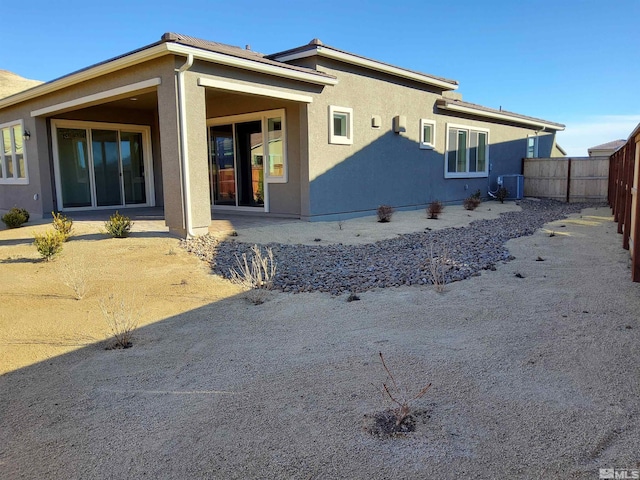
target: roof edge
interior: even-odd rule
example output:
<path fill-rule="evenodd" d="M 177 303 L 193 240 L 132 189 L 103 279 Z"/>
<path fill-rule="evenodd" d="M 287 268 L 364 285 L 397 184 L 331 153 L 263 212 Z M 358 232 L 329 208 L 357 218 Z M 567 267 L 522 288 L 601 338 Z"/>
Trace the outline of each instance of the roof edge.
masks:
<path fill-rule="evenodd" d="M 338 83 L 336 78 L 321 72 L 304 72 L 292 69 L 287 65 L 263 65 L 258 62 L 238 57 L 228 54 L 214 52 L 181 43 L 169 34 L 164 34 L 161 40 L 124 54 L 84 68 L 7 97 L 0 99 L 0 109 L 21 103 L 103 75 L 135 65 L 169 54 L 182 55 L 194 54 L 195 58 L 238 67 L 246 69 L 321 85 L 334 85 Z"/>
<path fill-rule="evenodd" d="M 396 66 L 324 45 L 320 40 L 314 39 L 309 44 L 304 46 L 269 55 L 267 55 L 267 58 L 283 62 L 314 56 L 320 56 L 337 60 L 347 63 L 393 75 L 398 77 L 410 79 L 428 85 L 435 86 L 444 90 L 454 90 L 458 88 L 458 81 L 434 76 Z"/>
<path fill-rule="evenodd" d="M 436 101 L 436 105 L 441 109 L 454 111 L 462 113 L 512 122 L 540 128 L 544 130 L 547 129 L 557 131 L 563 131 L 566 125 L 519 114 L 503 110 L 497 110 L 487 107 L 457 100 L 443 98 Z"/>

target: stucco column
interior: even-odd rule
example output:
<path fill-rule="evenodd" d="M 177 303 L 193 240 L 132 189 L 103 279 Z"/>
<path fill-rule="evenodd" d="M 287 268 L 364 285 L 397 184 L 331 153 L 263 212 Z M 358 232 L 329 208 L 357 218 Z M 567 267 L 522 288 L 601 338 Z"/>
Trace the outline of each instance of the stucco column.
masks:
<path fill-rule="evenodd" d="M 206 234 L 211 221 L 211 211 L 209 194 L 206 131 L 205 96 L 204 88 L 196 86 L 197 77 L 187 72 L 184 76 L 184 105 L 186 105 L 184 121 L 181 122 L 178 89 L 178 75 L 165 76 L 157 91 L 164 202 L 165 222 L 171 233 L 184 237 L 189 234 L 187 223 L 188 219 L 191 226 L 191 232 L 195 235 Z M 181 145 L 181 130 L 186 130 L 183 152 Z M 187 162 L 186 169 L 183 161 Z M 189 190 L 188 196 L 185 187 Z"/>
<path fill-rule="evenodd" d="M 207 234 L 211 221 L 211 208 L 206 116 L 206 109 L 205 88 L 197 85 L 197 73 L 186 72 L 185 77 L 186 113 L 185 111 L 187 130 L 186 134 L 187 146 L 188 180 L 190 191 L 190 208 L 189 212 L 193 234 L 198 235 Z"/>

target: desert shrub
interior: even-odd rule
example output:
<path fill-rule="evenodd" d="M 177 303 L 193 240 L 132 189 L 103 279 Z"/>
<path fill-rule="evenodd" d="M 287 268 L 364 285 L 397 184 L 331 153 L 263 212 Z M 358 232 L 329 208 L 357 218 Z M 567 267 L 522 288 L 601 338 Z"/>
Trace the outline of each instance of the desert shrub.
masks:
<path fill-rule="evenodd" d="M 133 333 L 138 325 L 139 317 L 139 313 L 135 306 L 133 300 L 129 301 L 123 296 L 116 297 L 114 294 L 110 294 L 106 297 L 99 300 L 99 305 L 105 320 L 114 339 L 115 344 L 109 348 L 128 348 L 132 346 L 132 341 Z"/>
<path fill-rule="evenodd" d="M 429 205 L 427 209 L 427 214 L 429 219 L 437 219 L 438 217 L 442 212 L 444 208 L 443 204 L 439 201 L 437 200 L 433 200 Z"/>
<path fill-rule="evenodd" d="M 503 186 L 499 187 L 496 193 L 496 198 L 501 202 L 499 203 L 503 203 L 506 198 L 507 198 L 509 193 L 507 189 Z"/>
<path fill-rule="evenodd" d="M 378 353 L 384 369 L 388 376 L 388 382 L 383 383 L 382 390 L 396 406 L 391 411 L 395 417 L 395 423 L 398 428 L 411 415 L 412 403 L 424 396 L 431 386 L 431 382 L 423 387 L 417 394 L 413 395 L 409 394 L 408 391 L 399 387 L 393 375 L 387 366 L 383 356 L 382 351 Z"/>
<path fill-rule="evenodd" d="M 266 296 L 266 291 L 272 288 L 277 269 L 277 264 L 271 248 L 266 248 L 266 254 L 263 254 L 262 249 L 257 245 L 252 245 L 250 254 L 243 253 L 241 257 L 236 256 L 236 267 L 230 269 L 231 281 L 240 286 L 248 292 L 249 298 L 254 304 L 259 304 L 264 303 Z"/>
<path fill-rule="evenodd" d="M 450 268 L 450 262 L 448 249 L 444 246 L 440 249 L 439 255 L 434 253 L 434 245 L 432 242 L 429 246 L 429 255 L 427 272 L 427 276 L 437 292 L 440 293 L 444 292 L 446 284 L 446 276 Z"/>
<path fill-rule="evenodd" d="M 34 244 L 37 250 L 44 259 L 48 261 L 62 251 L 62 247 L 65 239 L 61 233 L 55 230 L 50 230 L 42 234 L 36 234 L 35 237 Z"/>
<path fill-rule="evenodd" d="M 30 215 L 28 211 L 26 209 L 22 208 L 18 208 L 18 209 L 25 217 L 25 223 L 29 221 L 30 217 Z"/>
<path fill-rule="evenodd" d="M 383 223 L 390 222 L 394 211 L 393 207 L 392 207 L 388 205 L 382 205 L 378 207 L 377 212 L 378 222 Z"/>
<path fill-rule="evenodd" d="M 472 196 L 465 198 L 463 201 L 463 205 L 466 210 L 474 210 L 480 205 L 481 201 L 481 200 L 473 196 Z"/>
<path fill-rule="evenodd" d="M 69 238 L 71 235 L 73 227 L 73 220 L 60 213 L 56 213 L 52 212 L 53 222 L 53 226 L 55 230 L 59 232 L 64 236 L 65 240 Z"/>
<path fill-rule="evenodd" d="M 480 189 L 478 189 L 470 196 L 477 199 L 481 201 L 482 199 L 482 193 Z"/>
<path fill-rule="evenodd" d="M 82 300 L 88 292 L 89 288 L 89 280 L 90 276 L 86 264 L 77 258 L 71 258 L 64 262 L 60 262 L 58 266 L 58 274 L 63 284 L 73 291 L 75 300 Z"/>
<path fill-rule="evenodd" d="M 23 209 L 13 207 L 9 212 L 2 216 L 2 220 L 8 228 L 17 228 L 21 226 L 28 221 L 29 215 L 27 211 Z"/>
<path fill-rule="evenodd" d="M 116 211 L 105 224 L 105 228 L 107 233 L 116 238 L 124 238 L 128 236 L 133 225 L 133 223 L 129 217 L 120 214 Z"/>

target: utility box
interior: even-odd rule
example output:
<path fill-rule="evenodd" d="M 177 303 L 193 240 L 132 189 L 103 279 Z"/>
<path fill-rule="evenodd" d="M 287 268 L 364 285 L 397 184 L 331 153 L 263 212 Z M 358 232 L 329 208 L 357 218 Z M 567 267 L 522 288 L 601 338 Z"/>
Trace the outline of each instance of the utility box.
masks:
<path fill-rule="evenodd" d="M 498 177 L 497 182 L 499 187 L 503 187 L 507 189 L 508 194 L 506 198 L 514 200 L 522 200 L 524 193 L 524 175 L 518 174 L 510 174 L 506 175 L 502 175 Z"/>

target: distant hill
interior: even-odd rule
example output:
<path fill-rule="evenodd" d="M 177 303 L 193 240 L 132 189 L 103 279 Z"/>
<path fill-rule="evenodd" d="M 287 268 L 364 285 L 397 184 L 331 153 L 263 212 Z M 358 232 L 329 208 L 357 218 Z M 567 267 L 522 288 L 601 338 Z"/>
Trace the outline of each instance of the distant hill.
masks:
<path fill-rule="evenodd" d="M 27 79 L 6 70 L 0 70 L 0 98 L 3 98 L 44 83 L 40 81 Z"/>

